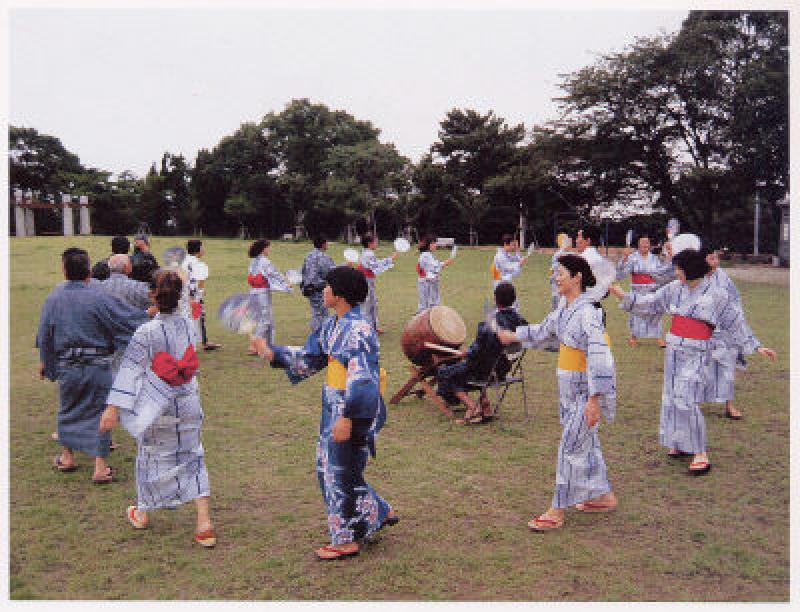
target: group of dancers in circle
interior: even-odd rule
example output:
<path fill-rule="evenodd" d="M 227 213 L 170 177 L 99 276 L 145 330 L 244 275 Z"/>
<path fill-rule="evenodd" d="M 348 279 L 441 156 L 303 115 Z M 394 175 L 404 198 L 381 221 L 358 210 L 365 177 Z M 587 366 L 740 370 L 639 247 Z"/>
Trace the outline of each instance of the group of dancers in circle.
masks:
<path fill-rule="evenodd" d="M 67 249 L 62 258 L 66 282 L 53 291 L 43 307 L 37 339 L 42 358 L 42 375 L 60 382 L 59 437 L 65 448 L 105 457 L 108 453 L 108 434 L 119 422 L 136 440 L 137 503 L 127 508 L 127 519 L 134 528 L 147 528 L 150 510 L 197 501 L 197 525 L 193 539 L 204 546 L 214 546 L 217 536 L 210 518 L 210 487 L 200 435 L 204 417 L 197 384 L 199 330 L 180 306 L 186 295 L 185 275 L 175 268 L 155 271 L 149 286 L 150 312 L 139 312 L 89 280 L 89 257 L 82 249 Z M 377 236 L 365 235 L 359 265 L 335 265 L 321 236 L 303 262 L 300 288 L 311 304 L 311 332 L 303 346 L 276 345 L 270 292 L 291 290 L 291 282 L 269 261 L 270 242 L 258 239 L 251 246 L 247 280 L 260 316 L 247 351 L 284 371 L 293 385 L 325 369 L 315 466 L 326 511 L 330 543 L 314 551 L 319 560 L 334 560 L 358 555 L 363 539 L 399 521 L 398 513 L 363 478 L 368 459 L 376 455 L 376 438 L 386 420 L 385 377 L 379 363 L 380 349 L 375 278 L 392 267 L 400 253 L 381 259 L 376 257 Z M 519 313 L 513 284 L 527 260 L 513 235 L 504 236 L 490 266 L 496 309 L 491 333 L 500 344 L 558 351 L 556 371 L 562 432 L 558 452 L 555 489 L 550 507 L 527 523 L 536 532 L 562 528 L 568 507 L 589 513 L 613 511 L 617 507 L 598 435 L 600 417 L 611 423 L 615 414 L 617 385 L 615 363 L 600 301 L 586 293 L 598 283 L 593 267 L 602 258 L 594 247 L 595 229 L 583 228 L 572 241 L 564 235 L 552 263 L 552 310 L 540 323 L 530 324 Z M 761 346 L 747 324 L 739 295 L 712 248 L 686 249 L 672 256 L 668 242 L 661 257 L 651 254 L 648 237 L 641 235 L 636 252 L 626 252 L 618 264 L 618 276 L 632 275 L 632 290 L 627 292 L 614 282 L 606 289 L 628 313 L 632 347 L 641 338 L 657 338 L 665 348 L 664 372 L 659 438 L 669 457 L 691 456 L 688 473 L 701 476 L 711 469 L 701 403 L 725 401 L 732 417 L 733 382 L 737 364 L 754 351 L 774 360 L 775 350 Z M 428 235 L 419 242 L 418 311 L 440 304 L 439 280 L 442 269 L 454 261 L 436 259 L 437 240 Z M 468 404 L 464 422 L 476 422 L 485 407 L 468 403 L 465 390 L 443 368 L 439 392 L 444 397 Z M 81 421 L 80 436 L 69 437 L 70 419 Z M 662 340 L 661 317 L 671 315 L 671 326 Z M 113 353 L 120 355 L 115 372 L 111 372 Z"/>

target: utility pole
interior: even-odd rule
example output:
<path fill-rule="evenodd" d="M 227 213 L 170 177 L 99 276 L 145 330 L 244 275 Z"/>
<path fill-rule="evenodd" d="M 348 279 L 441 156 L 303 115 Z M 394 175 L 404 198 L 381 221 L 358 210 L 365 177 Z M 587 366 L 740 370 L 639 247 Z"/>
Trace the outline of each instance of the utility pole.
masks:
<path fill-rule="evenodd" d="M 754 215 L 754 233 L 753 256 L 759 256 L 759 236 L 760 214 L 760 193 L 762 188 L 766 186 L 766 181 L 756 181 Z"/>

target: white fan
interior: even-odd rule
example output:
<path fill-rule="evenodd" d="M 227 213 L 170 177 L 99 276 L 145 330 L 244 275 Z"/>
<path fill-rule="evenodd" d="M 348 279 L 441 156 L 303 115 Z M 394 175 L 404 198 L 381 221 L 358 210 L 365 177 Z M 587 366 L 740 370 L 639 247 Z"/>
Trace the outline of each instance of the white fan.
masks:
<path fill-rule="evenodd" d="M 689 249 L 699 250 L 702 245 L 700 238 L 697 235 L 689 233 L 683 233 L 673 237 L 671 241 L 672 253 L 673 256 L 684 250 Z"/>
<path fill-rule="evenodd" d="M 630 248 L 632 244 L 633 240 L 633 229 L 628 229 L 626 233 L 625 240 L 625 244 L 626 248 Z"/>
<path fill-rule="evenodd" d="M 302 279 L 302 275 L 298 271 L 293 269 L 288 269 L 286 275 L 286 277 L 290 284 L 297 285 L 301 283 Z"/>
<path fill-rule="evenodd" d="M 350 263 L 358 263 L 359 259 L 359 255 L 357 250 L 352 248 L 344 249 L 343 256 L 346 261 Z"/>
<path fill-rule="evenodd" d="M 600 257 L 590 262 L 590 267 L 595 277 L 596 282 L 594 286 L 586 289 L 585 294 L 592 302 L 597 302 L 602 300 L 606 295 L 611 284 L 616 280 L 617 274 L 616 268 L 612 262 L 604 258 Z"/>
<path fill-rule="evenodd" d="M 404 253 L 410 250 L 410 244 L 408 240 L 404 238 L 400 237 L 394 241 L 394 247 L 396 251 L 400 253 Z"/>
<path fill-rule="evenodd" d="M 456 257 L 458 248 L 456 244 L 454 244 L 451 249 L 450 258 L 454 258 Z"/>

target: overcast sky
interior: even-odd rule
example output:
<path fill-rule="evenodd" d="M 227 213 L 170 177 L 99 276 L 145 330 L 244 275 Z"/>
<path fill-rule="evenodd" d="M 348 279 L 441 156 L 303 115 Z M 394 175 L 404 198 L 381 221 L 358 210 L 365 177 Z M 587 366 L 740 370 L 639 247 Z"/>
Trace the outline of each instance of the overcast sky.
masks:
<path fill-rule="evenodd" d="M 307 98 L 372 122 L 381 130 L 381 141 L 393 143 L 416 162 L 437 138 L 438 124 L 451 107 L 493 111 L 511 124 L 524 123 L 527 129 L 555 117 L 559 75 L 592 63 L 598 53 L 620 50 L 636 38 L 678 30 L 688 11 L 551 11 L 535 10 L 414 12 L 349 10 L 325 11 L 171 9 L 167 10 L 13 9 L 9 12 L 10 46 L 9 122 L 55 136 L 85 164 L 118 173 L 128 168 L 141 176 L 163 152 L 182 153 L 192 162 L 200 148 L 211 148 L 245 121 L 258 121 L 268 111 L 280 111 L 293 98 Z"/>

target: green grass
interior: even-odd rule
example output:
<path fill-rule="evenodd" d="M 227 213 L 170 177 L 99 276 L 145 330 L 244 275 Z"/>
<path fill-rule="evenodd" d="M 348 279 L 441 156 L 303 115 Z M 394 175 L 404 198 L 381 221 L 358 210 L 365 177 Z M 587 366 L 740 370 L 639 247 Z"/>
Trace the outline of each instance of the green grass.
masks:
<path fill-rule="evenodd" d="M 608 324 L 618 368 L 619 403 L 616 423 L 600 427 L 605 457 L 620 506 L 614 515 L 584 515 L 570 510 L 564 530 L 543 534 L 530 533 L 525 522 L 550 504 L 559 436 L 553 353 L 529 352 L 526 361 L 531 419 L 524 421 L 518 389 L 512 392 L 497 423 L 468 429 L 448 422 L 431 403 L 411 397 L 393 407 L 366 477 L 399 511 L 402 522 L 374 539 L 359 557 L 334 565 L 316 562 L 311 551 L 326 541 L 325 516 L 314 473 L 314 448 L 319 408 L 320 377 L 292 387 L 282 372 L 262 367 L 245 355 L 247 338 L 226 333 L 214 315 L 223 298 L 246 288 L 246 241 L 207 239 L 206 248 L 211 275 L 207 283 L 210 338 L 225 345 L 222 351 L 201 355 L 200 387 L 206 418 L 203 436 L 212 488 L 212 512 L 220 537 L 216 550 L 202 550 L 191 542 L 194 506 L 151 514 L 152 529 L 136 533 L 126 522 L 123 509 L 136 499 L 132 462 L 136 444 L 123 430 L 114 434 L 121 447 L 110 459 L 120 471 L 120 482 L 103 489 L 90 484 L 90 460 L 80 455 L 81 470 L 61 475 L 50 468 L 58 397 L 56 384 L 39 381 L 34 337 L 41 303 L 60 278 L 59 252 L 72 243 L 87 247 L 93 260 L 108 255 L 109 237 L 10 238 L 10 594 L 13 599 L 182 599 L 531 600 L 788 601 L 789 591 L 789 305 L 788 287 L 739 283 L 750 322 L 762 342 L 780 351 L 776 365 L 755 356 L 737 382 L 737 404 L 746 414 L 740 423 L 723 419 L 721 406 L 705 407 L 713 470 L 706 478 L 690 479 L 682 462 L 669 461 L 657 441 L 663 353 L 654 343 L 628 348 L 625 315 L 607 300 Z M 381 338 L 383 366 L 388 370 L 390 394 L 406 380 L 408 366 L 399 344 L 402 328 L 417 308 L 415 257 L 411 252 L 379 280 L 380 318 L 389 331 Z M 493 251 L 464 249 L 442 278 L 442 298 L 462 314 L 472 338 L 490 287 L 488 268 Z M 535 256 L 517 282 L 523 315 L 538 322 L 549 310 L 548 256 Z M 274 297 L 278 342 L 300 344 L 307 334 L 308 303 L 300 294 Z M 299 268 L 309 245 L 274 243 L 271 259 L 282 269 Z M 155 255 L 185 239 L 155 238 Z M 341 262 L 342 244 L 331 249 Z"/>

